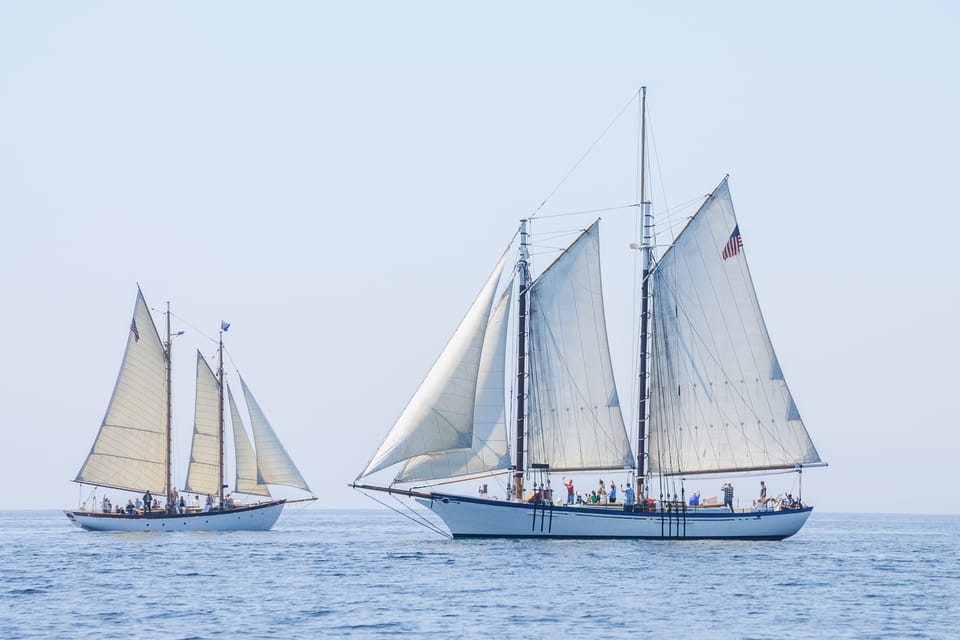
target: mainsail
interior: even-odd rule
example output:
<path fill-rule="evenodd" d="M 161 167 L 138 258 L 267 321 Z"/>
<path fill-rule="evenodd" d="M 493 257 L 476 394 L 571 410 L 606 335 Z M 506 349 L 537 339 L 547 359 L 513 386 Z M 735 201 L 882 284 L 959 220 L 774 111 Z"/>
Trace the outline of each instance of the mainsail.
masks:
<path fill-rule="evenodd" d="M 547 464 L 551 470 L 618 469 L 633 467 L 633 458 L 618 399 L 607 338 L 600 273 L 598 226 L 595 222 L 534 282 L 530 289 L 529 408 L 527 417 L 528 457 L 531 464 Z"/>
<path fill-rule="evenodd" d="M 756 297 L 726 180 L 722 182 L 659 261 L 653 275 L 653 345 L 651 357 L 649 440 L 649 471 L 655 474 L 690 474 L 722 471 L 791 468 L 820 461 L 781 372 Z"/>
<path fill-rule="evenodd" d="M 236 465 L 236 475 L 235 490 L 239 493 L 254 495 L 270 496 L 269 488 L 264 484 L 258 482 L 258 472 L 256 459 L 253 448 L 247 435 L 237 406 L 228 383 L 226 386 L 230 409 L 231 421 L 233 430 Z"/>
<path fill-rule="evenodd" d="M 169 453 L 167 429 L 166 378 L 166 352 L 141 292 L 139 289 L 123 359 L 113 393 L 97 436 L 87 458 L 75 479 L 77 482 L 137 491 L 149 490 L 160 495 L 166 490 L 166 466 Z"/>
<path fill-rule="evenodd" d="M 276 435 L 242 377 L 238 375 L 249 412 L 255 443 L 259 484 L 276 484 L 298 488 L 310 492 L 304 479 Z"/>
<path fill-rule="evenodd" d="M 197 355 L 194 427 L 189 464 L 185 486 L 187 492 L 210 495 L 219 494 L 221 449 L 220 440 L 220 385 L 208 364 L 198 350 Z"/>
<path fill-rule="evenodd" d="M 474 414 L 482 354 L 494 297 L 507 257 L 505 252 L 441 354 L 360 477 L 368 475 L 401 461 L 428 454 L 471 448 L 473 444 Z"/>

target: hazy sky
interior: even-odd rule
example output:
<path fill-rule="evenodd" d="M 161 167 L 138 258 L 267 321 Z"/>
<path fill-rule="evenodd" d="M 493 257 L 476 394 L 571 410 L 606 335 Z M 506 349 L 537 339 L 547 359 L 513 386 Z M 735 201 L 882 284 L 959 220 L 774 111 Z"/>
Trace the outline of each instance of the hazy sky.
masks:
<path fill-rule="evenodd" d="M 764 3 L 378 2 L 162 2 L 0 2 L 0 274 L 2 351 L 0 476 L 6 495 L 0 508 L 71 508 L 81 495 L 73 479 L 93 441 L 112 391 L 139 282 L 149 304 L 160 309 L 168 299 L 178 317 L 176 412 L 180 485 L 183 481 L 193 406 L 191 374 L 197 346 L 209 356 L 220 319 L 231 321 L 228 347 L 261 405 L 325 507 L 370 507 L 373 503 L 345 486 L 361 470 L 419 383 L 522 219 L 537 209 L 642 84 L 647 86 L 656 164 L 655 208 L 672 207 L 707 194 L 727 173 L 755 283 L 778 356 L 811 435 L 829 468 L 804 473 L 804 498 L 827 511 L 960 513 L 953 472 L 960 449 L 955 398 L 960 390 L 956 245 L 960 91 L 957 86 L 959 9 L 951 2 Z M 636 110 L 633 106 L 549 201 L 545 213 L 616 206 L 635 199 Z M 607 289 L 608 313 L 622 399 L 630 393 L 630 213 L 603 214 L 604 271 L 621 290 Z"/>

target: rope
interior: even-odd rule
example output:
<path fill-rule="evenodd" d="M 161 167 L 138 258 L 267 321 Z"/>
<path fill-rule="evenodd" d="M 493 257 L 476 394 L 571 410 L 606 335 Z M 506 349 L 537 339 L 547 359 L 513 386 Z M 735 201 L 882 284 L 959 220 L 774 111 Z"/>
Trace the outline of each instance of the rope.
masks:
<path fill-rule="evenodd" d="M 358 489 L 361 493 L 377 503 L 406 518 L 417 524 L 418 524 L 448 539 L 452 539 L 453 536 L 428 520 L 423 516 L 404 503 L 400 502 L 399 498 L 393 496 L 397 502 L 405 507 L 407 513 L 387 503 L 360 489 Z"/>
<path fill-rule="evenodd" d="M 544 199 L 536 209 L 529 217 L 531 219 L 537 216 L 540 211 L 547 202 L 560 188 L 592 151 L 603 138 L 606 134 L 620 118 L 627 109 L 637 98 L 639 94 L 635 93 L 602 132 L 599 136 L 587 149 L 555 187 Z"/>

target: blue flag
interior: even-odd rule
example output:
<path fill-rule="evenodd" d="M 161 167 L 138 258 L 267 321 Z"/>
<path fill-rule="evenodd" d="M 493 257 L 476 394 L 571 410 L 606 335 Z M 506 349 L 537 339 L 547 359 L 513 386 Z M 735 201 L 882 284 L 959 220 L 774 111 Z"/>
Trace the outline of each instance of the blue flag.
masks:
<path fill-rule="evenodd" d="M 225 331 L 224 332 L 228 331 L 229 328 L 231 324 L 225 321 L 221 321 L 221 331 Z"/>

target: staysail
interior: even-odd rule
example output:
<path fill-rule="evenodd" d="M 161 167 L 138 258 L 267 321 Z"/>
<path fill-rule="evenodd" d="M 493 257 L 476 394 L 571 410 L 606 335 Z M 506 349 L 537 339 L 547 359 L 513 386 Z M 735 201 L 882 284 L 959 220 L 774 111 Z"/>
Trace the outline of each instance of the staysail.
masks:
<path fill-rule="evenodd" d="M 139 289 L 123 359 L 113 393 L 97 436 L 87 458 L 75 479 L 76 482 L 139 491 L 149 490 L 160 495 L 166 490 L 166 466 L 168 454 L 166 387 L 166 352 L 143 296 Z"/>
<path fill-rule="evenodd" d="M 473 433 L 472 446 L 418 456 L 409 460 L 394 480 L 398 482 L 407 482 L 464 476 L 492 470 L 509 468 L 511 462 L 508 451 L 508 439 L 505 410 L 505 384 L 507 332 L 513 289 L 511 280 L 490 316 L 485 332 L 479 366 L 473 414 Z"/>
<path fill-rule="evenodd" d="M 595 222 L 530 286 L 529 402 L 527 415 L 528 457 L 531 464 L 547 464 L 551 470 L 620 469 L 633 467 L 633 458 L 618 399 L 607 338 L 600 273 L 598 226 Z"/>
<path fill-rule="evenodd" d="M 246 402 L 251 421 L 251 425 L 254 436 L 258 473 L 258 483 L 283 485 L 298 488 L 308 492 L 310 491 L 304 479 L 276 435 L 242 377 L 238 375 Z"/>
<path fill-rule="evenodd" d="M 269 488 L 264 484 L 258 482 L 258 474 L 256 458 L 253 448 L 247 435 L 240 414 L 228 383 L 226 385 L 229 402 L 236 462 L 236 473 L 235 492 L 253 495 L 270 496 Z"/>
<path fill-rule="evenodd" d="M 505 252 L 441 354 L 360 477 L 366 476 L 398 462 L 422 455 L 472 447 L 473 439 L 475 403 L 482 352 L 494 297 L 507 257 Z"/>
<path fill-rule="evenodd" d="M 723 181 L 659 261 L 653 275 L 653 310 L 649 434 L 649 471 L 655 474 L 691 474 L 723 471 L 789 468 L 820 461 L 781 372 L 756 297 L 726 180 Z"/>
<path fill-rule="evenodd" d="M 219 402 L 220 385 L 208 364 L 198 350 L 197 355 L 194 427 L 189 464 L 185 486 L 187 492 L 209 495 L 219 494 L 220 470 L 220 406 Z"/>

